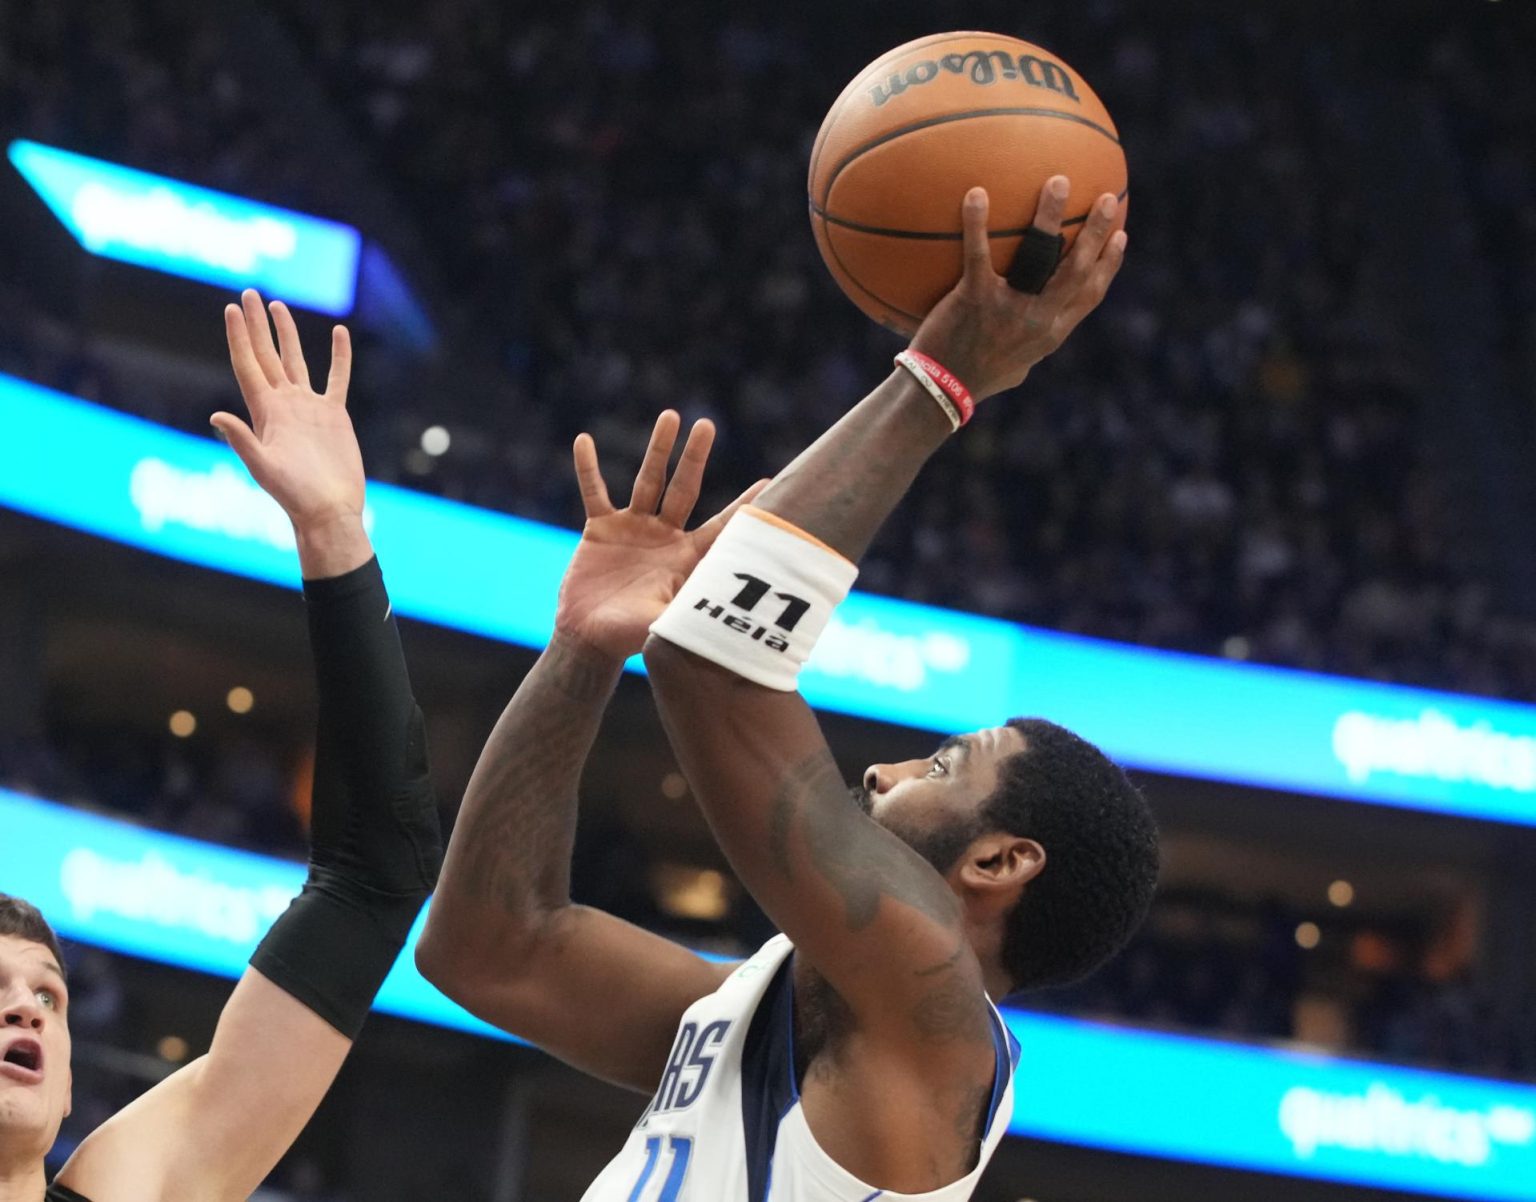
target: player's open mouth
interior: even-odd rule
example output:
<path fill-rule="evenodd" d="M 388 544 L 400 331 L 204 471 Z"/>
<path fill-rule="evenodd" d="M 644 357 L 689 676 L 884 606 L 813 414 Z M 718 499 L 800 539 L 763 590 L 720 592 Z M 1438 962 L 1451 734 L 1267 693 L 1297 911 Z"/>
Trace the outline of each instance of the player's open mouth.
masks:
<path fill-rule="evenodd" d="M 0 1074 L 31 1084 L 39 1083 L 43 1078 L 43 1048 L 38 1041 L 29 1038 L 15 1041 L 7 1046 L 0 1055 Z"/>

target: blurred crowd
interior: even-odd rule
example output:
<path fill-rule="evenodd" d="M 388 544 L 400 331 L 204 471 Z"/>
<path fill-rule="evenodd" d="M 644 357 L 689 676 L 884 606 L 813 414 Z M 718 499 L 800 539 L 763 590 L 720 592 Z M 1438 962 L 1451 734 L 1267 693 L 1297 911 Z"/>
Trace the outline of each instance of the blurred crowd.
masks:
<path fill-rule="evenodd" d="M 1432 395 L 1368 286 L 1369 242 L 1371 125 L 1359 99 L 1381 68 L 1343 37 L 1323 41 L 1288 15 L 1173 6 L 1153 24 L 1131 20 L 1121 0 L 1033 5 L 1027 30 L 1005 4 L 981 0 L 964 7 L 966 22 L 1036 36 L 1079 67 L 1115 112 L 1130 160 L 1132 254 L 1110 301 L 1016 397 L 1000 399 L 925 474 L 864 565 L 862 587 L 1038 624 L 1161 647 L 1521 698 L 1536 698 L 1536 625 L 1503 615 L 1422 414 Z M 488 391 L 395 378 L 377 381 L 365 438 L 374 475 L 477 503 L 570 525 L 579 515 L 562 448 L 579 428 L 592 429 L 618 475 L 637 457 L 654 414 L 666 405 L 721 425 L 713 500 L 773 471 L 886 373 L 896 343 L 839 296 L 815 254 L 803 207 L 807 152 L 825 106 L 862 59 L 946 19 L 928 6 L 884 4 L 875 42 L 858 9 L 788 3 L 760 16 L 621 0 L 590 0 L 529 14 L 485 0 L 448 0 L 430 8 L 272 0 L 286 27 L 432 244 L 455 294 L 452 354 L 489 371 Z M 69 6 L 2 0 L 12 59 L 0 99 L 29 135 L 206 183 L 344 216 L 346 200 L 226 63 L 227 31 L 187 0 Z M 1490 230 L 1521 231 L 1523 258 L 1491 243 L 1479 268 L 1497 271 L 1514 313 L 1529 313 L 1535 216 L 1530 85 L 1518 55 L 1505 51 L 1493 72 L 1459 70 L 1458 58 L 1482 53 L 1455 30 L 1404 47 L 1464 86 L 1444 94 L 1476 162 L 1468 187 Z M 112 403 L 136 407 L 132 389 L 58 349 L 31 356 Z M 30 366 L 21 334 L 0 332 L 0 365 Z M 416 441 L 434 423 L 453 436 L 447 454 L 429 456 Z M 1524 336 L 1514 318 L 1505 348 L 1514 362 Z"/>

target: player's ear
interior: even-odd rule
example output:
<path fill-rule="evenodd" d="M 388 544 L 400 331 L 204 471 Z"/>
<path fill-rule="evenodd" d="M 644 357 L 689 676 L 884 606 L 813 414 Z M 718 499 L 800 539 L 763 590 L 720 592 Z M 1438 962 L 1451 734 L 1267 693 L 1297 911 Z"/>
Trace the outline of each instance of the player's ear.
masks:
<path fill-rule="evenodd" d="M 986 908 L 1011 909 L 1024 889 L 1044 868 L 1046 861 L 1045 849 L 1034 840 L 1003 832 L 993 832 L 978 837 L 969 846 L 960 861 L 959 883 L 972 902 Z"/>

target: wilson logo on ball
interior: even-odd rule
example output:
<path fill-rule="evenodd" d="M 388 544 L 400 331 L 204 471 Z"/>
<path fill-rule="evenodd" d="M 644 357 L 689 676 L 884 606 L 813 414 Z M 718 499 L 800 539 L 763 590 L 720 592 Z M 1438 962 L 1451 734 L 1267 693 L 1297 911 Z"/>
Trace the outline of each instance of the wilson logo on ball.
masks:
<path fill-rule="evenodd" d="M 1029 54 L 1015 56 L 1000 50 L 947 54 L 936 60 L 923 60 L 875 85 L 868 90 L 876 108 L 910 88 L 929 83 L 944 72 L 956 75 L 967 75 L 973 83 L 989 87 L 999 81 L 1021 81 L 1030 87 L 1053 91 L 1080 104 L 1080 100 L 1069 73 L 1058 63 Z"/>

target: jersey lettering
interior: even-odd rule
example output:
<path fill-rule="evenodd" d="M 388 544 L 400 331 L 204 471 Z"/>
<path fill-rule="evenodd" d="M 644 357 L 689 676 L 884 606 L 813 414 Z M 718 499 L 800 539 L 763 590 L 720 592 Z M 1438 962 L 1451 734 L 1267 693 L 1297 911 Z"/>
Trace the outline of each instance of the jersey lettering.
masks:
<path fill-rule="evenodd" d="M 716 1020 L 700 1028 L 696 1022 L 684 1022 L 679 1032 L 648 1115 L 684 1109 L 692 1105 L 702 1094 L 718 1053 L 731 1025 L 730 1020 Z"/>

